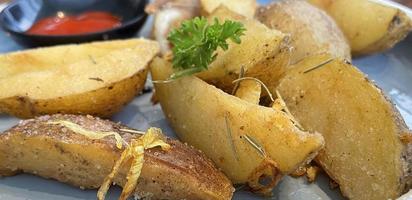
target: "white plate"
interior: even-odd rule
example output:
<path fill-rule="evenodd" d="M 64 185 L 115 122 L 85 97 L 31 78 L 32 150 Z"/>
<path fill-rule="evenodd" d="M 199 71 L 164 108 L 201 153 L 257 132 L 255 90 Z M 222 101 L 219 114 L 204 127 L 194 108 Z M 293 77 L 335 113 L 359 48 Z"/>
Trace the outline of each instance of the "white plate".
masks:
<path fill-rule="evenodd" d="M 382 54 L 356 59 L 352 62 L 357 66 L 381 87 L 397 106 L 409 127 L 412 125 L 412 37 L 410 37 L 391 50 Z M 30 175 L 23 174 L 12 177 L 8 177 L 0 179 L 0 200 L 53 200 L 57 199 L 68 200 L 75 200 L 96 199 L 96 190 L 90 190 L 86 191 L 63 184 L 53 180 L 48 180 Z M 286 176 L 274 191 L 274 196 L 266 199 L 297 200 L 316 200 L 343 199 L 338 189 L 331 190 L 329 186 L 329 179 L 326 175 L 321 175 L 314 184 L 308 184 L 304 178 L 297 179 Z M 173 131 L 168 125 L 159 105 L 153 106 L 150 102 L 150 98 L 151 94 L 145 94 L 138 97 L 119 113 L 113 117 L 113 121 L 119 121 L 131 127 L 143 130 L 151 126 L 161 127 L 169 136 L 175 137 Z M 5 52 L 20 49 L 20 47 L 13 42 L 0 31 L 0 52 Z M 18 119 L 4 115 L 0 115 L 0 131 L 6 130 L 17 123 Z M 264 199 L 243 191 L 236 191 L 234 199 L 239 200 Z M 109 195 L 107 199 L 111 200 L 115 200 L 119 194 L 120 190 L 118 187 L 113 187 L 110 191 Z M 150 28 L 149 24 L 139 35 L 148 35 Z"/>

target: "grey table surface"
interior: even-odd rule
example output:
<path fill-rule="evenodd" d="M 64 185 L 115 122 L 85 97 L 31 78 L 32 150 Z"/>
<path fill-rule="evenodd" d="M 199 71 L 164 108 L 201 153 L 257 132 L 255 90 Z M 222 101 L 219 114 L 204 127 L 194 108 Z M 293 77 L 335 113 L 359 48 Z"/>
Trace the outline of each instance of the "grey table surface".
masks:
<path fill-rule="evenodd" d="M 409 127 L 412 127 L 412 34 L 409 37 L 389 51 L 380 54 L 354 59 L 353 63 L 361 70 L 368 75 L 368 77 L 376 82 L 392 100 L 400 111 Z M 96 190 L 81 190 L 53 180 L 48 180 L 30 175 L 24 174 L 12 177 L 0 178 L 0 200 L 50 200 L 54 199 L 73 200 L 96 199 Z M 265 198 L 266 199 L 299 200 L 314 200 L 343 199 L 338 189 L 332 190 L 329 186 L 329 179 L 326 175 L 322 174 L 314 184 L 310 184 L 303 178 L 297 178 L 285 177 L 273 192 L 274 196 Z M 161 127 L 169 136 L 175 137 L 173 131 L 168 124 L 159 105 L 153 106 L 150 102 L 151 93 L 148 93 L 137 97 L 119 113 L 115 115 L 112 119 L 123 123 L 131 127 L 143 130 L 151 126 Z M 17 44 L 5 33 L 0 30 L 0 53 L 4 53 L 23 49 L 25 48 Z M 0 114 L 0 131 L 6 130 L 15 124 L 20 120 L 9 116 Z M 240 200 L 255 199 L 264 199 L 251 194 L 245 191 L 236 191 L 234 199 Z M 120 191 L 119 187 L 112 187 L 107 199 L 116 199 Z M 137 36 L 147 36 L 151 28 L 151 20 L 149 19 L 145 27 Z"/>

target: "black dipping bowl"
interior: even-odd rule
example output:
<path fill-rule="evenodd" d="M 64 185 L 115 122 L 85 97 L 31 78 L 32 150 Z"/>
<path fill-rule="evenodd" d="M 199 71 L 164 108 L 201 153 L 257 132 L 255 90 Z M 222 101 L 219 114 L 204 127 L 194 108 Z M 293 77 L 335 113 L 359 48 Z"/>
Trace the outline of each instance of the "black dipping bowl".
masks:
<path fill-rule="evenodd" d="M 147 17 L 143 9 L 149 0 L 16 0 L 5 8 L 0 14 L 0 24 L 5 31 L 9 33 L 19 43 L 23 45 L 32 47 L 37 46 L 45 46 L 72 43 L 78 43 L 102 40 L 126 38 L 134 36 L 138 30 L 142 27 Z M 55 16 L 57 12 L 62 12 L 68 15 L 75 15 L 89 11 L 105 11 L 121 18 L 122 22 L 121 26 L 103 31 L 76 35 L 37 35 L 27 34 L 26 31 L 37 21 L 46 17 Z"/>

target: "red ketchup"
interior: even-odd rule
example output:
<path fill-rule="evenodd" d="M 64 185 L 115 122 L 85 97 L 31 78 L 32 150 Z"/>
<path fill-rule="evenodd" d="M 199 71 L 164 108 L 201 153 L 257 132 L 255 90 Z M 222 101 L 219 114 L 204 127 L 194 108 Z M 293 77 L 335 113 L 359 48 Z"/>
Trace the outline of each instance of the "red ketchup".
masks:
<path fill-rule="evenodd" d="M 41 35 L 72 35 L 89 33 L 102 31 L 117 27 L 121 25 L 120 18 L 113 15 L 107 12 L 97 11 L 93 11 L 91 12 L 87 12 L 79 15 L 73 16 L 69 16 L 59 15 L 42 19 L 35 23 L 26 33 L 32 34 Z"/>

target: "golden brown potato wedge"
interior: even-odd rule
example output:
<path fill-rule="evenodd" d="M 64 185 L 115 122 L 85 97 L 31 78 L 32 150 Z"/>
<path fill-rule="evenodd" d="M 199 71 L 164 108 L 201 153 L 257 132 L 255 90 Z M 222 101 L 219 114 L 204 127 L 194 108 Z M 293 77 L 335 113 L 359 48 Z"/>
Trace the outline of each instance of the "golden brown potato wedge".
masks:
<path fill-rule="evenodd" d="M 379 200 L 396 198 L 412 187 L 412 144 L 407 141 L 401 141 L 402 137 L 411 136 L 410 132 L 396 109 L 384 95 L 380 89 L 367 79 L 365 75 L 352 65 L 338 59 L 330 61 L 331 57 L 326 55 L 310 57 L 295 65 L 280 82 L 279 90 L 291 112 L 307 131 L 318 131 L 325 137 L 326 146 L 315 159 L 339 185 L 343 194 L 350 199 L 374 199 Z"/>
<path fill-rule="evenodd" d="M 53 115 L 22 121 L 16 126 L 0 135 L 0 176 L 7 176 L 21 172 L 34 174 L 42 177 L 49 178 L 80 187 L 92 189 L 100 187 L 104 179 L 111 171 L 114 164 L 119 158 L 123 150 L 116 147 L 116 141 L 112 135 L 98 140 L 93 140 L 66 127 L 58 124 L 49 124 L 62 120 L 77 124 L 83 128 L 91 131 L 118 132 L 127 143 L 141 136 L 121 131 L 128 128 L 119 124 L 89 116 L 61 115 Z M 207 158 L 199 151 L 176 140 L 169 139 L 165 141 L 172 147 L 166 151 L 159 148 L 152 148 L 144 151 L 144 162 L 135 192 L 137 197 L 152 199 L 206 199 L 227 200 L 231 199 L 234 190 L 229 180 L 213 165 L 212 161 Z M 124 186 L 131 161 L 120 168 L 120 172 L 113 181 L 120 186 Z"/>
<path fill-rule="evenodd" d="M 398 9 L 378 4 L 369 0 L 308 0 L 313 4 L 327 11 L 329 15 L 333 17 L 349 41 L 353 55 L 362 55 L 376 53 L 392 48 L 397 43 L 407 36 L 407 35 L 412 29 L 412 20 L 403 12 Z"/>
<path fill-rule="evenodd" d="M 209 20 L 219 19 L 220 21 L 229 20 L 234 20 L 243 23 L 246 30 L 245 35 L 241 37 L 241 44 L 236 44 L 229 41 L 229 48 L 226 52 L 220 49 L 217 52 L 217 59 L 210 65 L 208 70 L 197 74 L 201 79 L 222 89 L 227 92 L 231 92 L 233 87 L 232 81 L 238 78 L 242 66 L 245 72 L 245 76 L 257 77 L 269 86 L 282 75 L 289 63 L 290 55 L 288 45 L 288 37 L 276 30 L 269 29 L 264 25 L 254 19 L 248 19 L 231 11 L 226 6 L 220 6 L 209 16 Z"/>
<path fill-rule="evenodd" d="M 147 72 L 147 66 L 150 61 L 158 52 L 159 48 L 157 42 L 141 39 L 119 41 L 101 42 L 78 45 L 69 45 L 36 49 L 0 55 L 0 64 L 2 68 L 0 72 L 0 111 L 23 118 L 28 118 L 39 115 L 54 113 L 91 114 L 99 116 L 107 117 L 118 111 L 141 91 L 145 83 Z"/>
<path fill-rule="evenodd" d="M 291 35 L 291 44 L 294 48 L 292 52 L 291 62 L 294 63 L 308 56 L 323 53 L 329 53 L 335 57 L 344 58 L 349 60 L 351 59 L 350 48 L 346 39 L 342 32 L 332 18 L 327 15 L 324 11 L 319 9 L 304 1 L 289 0 L 285 0 L 273 3 L 259 9 L 257 13 L 257 17 L 261 22 L 267 26 Z"/>
<path fill-rule="evenodd" d="M 253 80 L 244 80 L 240 82 L 239 81 L 239 85 L 235 92 L 235 96 L 241 99 L 257 105 L 259 105 L 260 101 L 261 93 L 261 85 L 257 82 Z"/>
<path fill-rule="evenodd" d="M 189 76 L 167 83 L 155 83 L 156 95 L 169 122 L 181 140 L 186 142 L 201 150 L 216 163 L 234 183 L 243 183 L 248 182 L 253 173 L 260 165 L 263 159 L 259 152 L 248 140 L 254 140 L 278 166 L 281 172 L 285 174 L 292 172 L 302 165 L 310 161 L 323 146 L 323 139 L 319 133 L 308 133 L 297 128 L 286 113 L 267 107 L 257 105 L 228 94 L 194 76 Z M 159 81 L 167 79 L 172 72 L 171 63 L 159 58 L 155 58 L 150 66 L 153 79 Z"/>
<path fill-rule="evenodd" d="M 236 13 L 249 18 L 253 18 L 254 17 L 257 6 L 257 4 L 256 0 L 200 0 L 201 5 L 201 9 L 202 15 L 208 16 L 211 13 L 217 8 L 221 5 L 228 7 L 230 10 Z"/>

